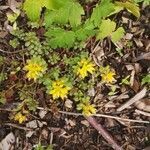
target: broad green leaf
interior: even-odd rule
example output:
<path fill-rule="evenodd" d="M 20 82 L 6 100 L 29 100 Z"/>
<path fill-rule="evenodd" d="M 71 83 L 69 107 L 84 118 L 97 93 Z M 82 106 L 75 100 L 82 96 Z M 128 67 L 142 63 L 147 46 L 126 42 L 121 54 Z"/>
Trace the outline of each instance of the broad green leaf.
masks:
<path fill-rule="evenodd" d="M 53 23 L 61 24 L 65 24 L 68 23 L 69 14 L 68 9 L 59 8 L 61 9 L 57 10 L 52 10 L 54 11 L 48 10 L 46 11 L 44 20 L 45 26 L 46 28 L 51 27 L 49 26 Z"/>
<path fill-rule="evenodd" d="M 55 1 L 53 0 L 43 0 L 43 6 L 47 7 L 46 8 L 51 10 L 55 8 Z"/>
<path fill-rule="evenodd" d="M 47 9 L 51 10 L 58 9 L 65 5 L 66 1 L 67 2 L 71 0 L 65 0 L 65 3 L 64 0 L 43 0 L 43 7 L 44 5 Z"/>
<path fill-rule="evenodd" d="M 115 5 L 114 6 L 114 11 L 110 13 L 107 17 L 109 17 L 109 16 L 119 13 L 122 9 L 123 11 L 123 7 Z"/>
<path fill-rule="evenodd" d="M 95 30 L 90 30 L 82 28 L 79 29 L 75 32 L 77 40 L 80 41 L 84 41 L 88 38 L 89 38 L 94 35 L 95 35 L 96 31 L 95 33 Z"/>
<path fill-rule="evenodd" d="M 114 11 L 114 4 L 110 2 L 112 1 L 109 0 L 103 0 L 100 4 L 96 6 L 96 9 L 95 7 L 91 16 L 91 19 L 90 19 L 94 24 L 97 28 L 101 22 L 101 20 L 108 16 L 109 15 Z"/>
<path fill-rule="evenodd" d="M 129 11 L 135 16 L 138 18 L 140 17 L 140 12 L 139 8 L 137 4 L 133 2 L 125 1 L 127 2 L 115 2 L 115 4 L 122 7 L 127 9 Z"/>
<path fill-rule="evenodd" d="M 46 10 L 44 18 L 44 23 L 46 28 L 48 28 L 54 21 L 56 16 L 55 15 L 55 11 L 50 10 Z"/>
<path fill-rule="evenodd" d="M 125 32 L 123 28 L 121 27 L 119 27 L 116 31 L 112 33 L 111 38 L 112 42 L 116 42 L 120 40 L 124 35 L 124 31 Z"/>
<path fill-rule="evenodd" d="M 24 9 L 29 19 L 34 22 L 35 21 L 37 21 L 40 17 L 41 11 L 43 7 L 45 7 L 50 10 L 58 9 L 64 5 L 65 5 L 64 1 L 62 0 L 25 0 L 23 9 Z M 66 0 L 68 1 L 70 0 Z"/>
<path fill-rule="evenodd" d="M 29 19 L 34 22 L 35 21 L 36 21 L 40 18 L 40 14 L 42 9 L 43 4 L 43 0 L 26 0 L 24 3 L 23 9 L 24 9 Z"/>
<path fill-rule="evenodd" d="M 71 2 L 70 1 L 70 5 L 68 5 L 69 14 L 69 18 L 68 19 L 70 23 L 71 26 L 74 27 L 75 27 L 81 24 L 81 15 L 84 15 L 84 11 L 82 7 L 79 3 Z"/>
<path fill-rule="evenodd" d="M 45 21 L 46 27 L 50 26 L 53 23 L 61 24 L 65 24 L 70 23 L 71 26 L 74 27 L 75 27 L 81 24 L 81 15 L 85 14 L 84 13 L 84 11 L 82 7 L 79 3 L 67 0 L 58 10 L 53 10 L 53 12 L 47 11 L 47 13 L 45 15 Z M 51 22 L 50 20 L 51 18 Z"/>
<path fill-rule="evenodd" d="M 46 33 L 45 35 L 48 37 L 49 37 L 49 43 L 52 48 L 58 48 L 56 47 L 64 48 L 68 48 L 72 47 L 75 41 L 75 33 L 72 31 L 67 31 L 60 28 L 56 28 L 52 29 L 49 29 Z"/>
<path fill-rule="evenodd" d="M 111 19 L 106 19 L 108 20 L 102 20 L 102 21 L 101 25 L 100 23 L 99 32 L 97 36 L 97 39 L 101 39 L 101 40 L 108 36 L 111 36 L 112 32 L 114 31 L 116 27 L 116 23 L 115 22 L 110 20 Z"/>

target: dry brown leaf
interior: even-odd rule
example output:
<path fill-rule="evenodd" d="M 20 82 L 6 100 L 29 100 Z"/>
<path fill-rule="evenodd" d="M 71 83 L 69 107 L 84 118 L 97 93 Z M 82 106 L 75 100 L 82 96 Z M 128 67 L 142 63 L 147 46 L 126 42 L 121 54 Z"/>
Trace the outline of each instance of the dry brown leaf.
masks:
<path fill-rule="evenodd" d="M 147 90 L 148 89 L 144 88 L 132 98 L 129 100 L 124 104 L 117 109 L 117 111 L 121 111 L 129 107 L 129 106 L 143 98 L 146 94 Z"/>
<path fill-rule="evenodd" d="M 144 99 L 140 99 L 142 100 L 138 101 L 134 104 L 138 109 L 143 110 L 149 112 L 150 112 L 150 99 L 146 98 Z"/>
<path fill-rule="evenodd" d="M 8 134 L 0 143 L 0 150 L 10 150 L 15 141 L 15 137 L 13 133 L 12 132 Z"/>

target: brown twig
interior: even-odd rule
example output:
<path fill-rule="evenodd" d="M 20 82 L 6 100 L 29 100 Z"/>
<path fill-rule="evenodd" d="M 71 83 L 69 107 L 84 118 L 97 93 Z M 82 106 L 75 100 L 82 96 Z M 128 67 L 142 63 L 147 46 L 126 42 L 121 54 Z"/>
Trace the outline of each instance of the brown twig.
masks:
<path fill-rule="evenodd" d="M 15 51 L 11 52 L 9 51 L 5 51 L 1 49 L 0 48 L 0 52 L 9 54 L 13 54 L 20 53 L 20 52 L 27 51 L 26 49 Z"/>
<path fill-rule="evenodd" d="M 93 117 L 85 117 L 88 122 L 97 130 L 99 134 L 101 134 L 106 141 L 111 145 L 113 149 L 118 150 L 122 150 L 122 149 L 116 142 L 113 138 L 103 127 L 100 123 L 97 123 L 96 119 Z"/>
<path fill-rule="evenodd" d="M 109 118 L 117 120 L 119 120 L 127 122 L 134 122 L 141 123 L 145 123 L 149 124 L 150 122 L 148 121 L 142 120 L 138 120 L 123 118 L 115 116 L 108 115 L 102 114 L 93 114 L 94 117 L 98 117 Z M 64 111 L 59 111 L 59 113 L 69 115 L 79 116 L 83 116 L 84 115 L 80 113 L 76 113 Z"/>
<path fill-rule="evenodd" d="M 33 129 L 25 127 L 21 126 L 16 125 L 18 124 L 9 123 L 5 123 L 2 125 L 9 126 L 23 130 L 27 131 L 31 131 Z"/>

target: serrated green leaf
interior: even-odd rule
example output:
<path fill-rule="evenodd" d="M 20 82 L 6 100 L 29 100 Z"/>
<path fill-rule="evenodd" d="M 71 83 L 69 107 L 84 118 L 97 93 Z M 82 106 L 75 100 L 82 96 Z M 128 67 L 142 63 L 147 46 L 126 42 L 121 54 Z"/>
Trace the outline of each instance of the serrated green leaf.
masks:
<path fill-rule="evenodd" d="M 77 40 L 79 41 L 83 41 L 90 37 L 91 35 L 92 37 L 95 33 L 95 31 L 93 30 L 89 30 L 82 28 L 80 29 L 75 32 Z"/>
<path fill-rule="evenodd" d="M 72 31 L 67 31 L 60 28 L 56 28 L 52 29 L 49 29 L 46 33 L 45 35 L 50 38 L 49 41 L 50 46 L 53 48 L 58 48 L 56 47 L 64 48 L 68 48 L 72 47 L 75 41 L 75 33 Z"/>
<path fill-rule="evenodd" d="M 96 27 L 99 26 L 100 22 L 101 24 L 101 19 L 103 19 L 109 15 L 114 11 L 114 4 L 110 2 L 112 1 L 109 0 L 103 0 L 100 4 L 96 6 L 96 9 L 95 7 L 91 16 L 91 19 L 90 19 L 94 24 Z"/>
<path fill-rule="evenodd" d="M 64 4 L 63 0 L 25 0 L 23 8 L 25 11 L 29 19 L 34 22 L 35 21 L 37 21 L 40 17 L 41 11 L 43 7 L 45 7 L 50 10 L 59 9 L 63 4 L 64 6 Z"/>
<path fill-rule="evenodd" d="M 111 36 L 112 32 L 114 31 L 116 27 L 116 23 L 115 22 L 110 20 L 111 19 L 106 19 L 108 20 L 102 20 L 102 21 L 101 25 L 100 23 L 99 32 L 97 36 L 97 39 L 101 39 L 101 40 L 108 36 Z"/>
<path fill-rule="evenodd" d="M 67 24 L 69 22 L 68 19 L 70 15 L 69 14 L 69 9 L 64 9 L 64 7 L 63 7 L 58 10 L 54 10 L 52 11 L 48 10 L 46 11 L 44 21 L 46 28 L 51 27 L 49 26 L 53 23 L 60 24 Z"/>
<path fill-rule="evenodd" d="M 133 2 L 125 1 L 127 2 L 115 2 L 115 4 L 122 7 L 127 9 L 129 11 L 135 16 L 138 18 L 140 17 L 140 12 L 139 8 L 137 4 Z"/>
<path fill-rule="evenodd" d="M 56 19 L 56 12 L 51 10 L 46 10 L 44 18 L 44 23 L 46 28 L 50 27 L 50 26 Z"/>
<path fill-rule="evenodd" d="M 112 33 L 111 38 L 112 42 L 116 42 L 120 40 L 124 35 L 125 32 L 123 28 L 121 27 L 119 27 L 116 31 Z"/>
<path fill-rule="evenodd" d="M 42 9 L 43 4 L 43 0 L 26 0 L 24 3 L 24 4 L 23 8 L 26 13 L 28 17 L 31 21 L 36 21 L 40 18 L 40 14 Z"/>
<path fill-rule="evenodd" d="M 84 11 L 82 7 L 79 3 L 67 0 L 62 7 L 61 7 L 57 10 L 53 10 L 51 13 L 50 11 L 45 14 L 45 21 L 46 27 L 50 26 L 53 23 L 61 24 L 65 24 L 70 23 L 71 26 L 74 27 L 75 27 L 81 24 L 81 15 L 85 14 L 84 13 Z M 51 18 L 51 22 L 50 20 Z"/>
<path fill-rule="evenodd" d="M 71 2 L 70 3 L 69 7 L 68 5 L 69 12 L 69 16 L 68 20 L 69 20 L 71 26 L 74 27 L 75 27 L 81 24 L 81 15 L 84 15 L 84 11 L 82 7 L 79 3 Z"/>

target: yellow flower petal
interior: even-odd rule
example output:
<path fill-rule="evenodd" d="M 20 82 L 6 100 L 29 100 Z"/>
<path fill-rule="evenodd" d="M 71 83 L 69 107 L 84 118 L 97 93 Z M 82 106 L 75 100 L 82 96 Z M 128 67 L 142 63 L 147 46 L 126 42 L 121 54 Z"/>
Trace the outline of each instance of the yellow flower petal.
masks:
<path fill-rule="evenodd" d="M 24 115 L 20 112 L 19 112 L 15 115 L 14 120 L 19 122 L 20 124 L 24 122 L 26 120 L 26 116 Z"/>
<path fill-rule="evenodd" d="M 36 80 L 38 78 L 45 72 L 47 68 L 47 64 L 46 63 L 42 58 L 38 57 L 34 57 L 29 60 L 27 62 L 26 67 L 25 65 L 24 70 L 28 71 L 28 74 L 27 72 L 26 76 L 29 80 L 32 79 Z"/>
<path fill-rule="evenodd" d="M 108 83 L 112 83 L 116 81 L 114 77 L 116 75 L 113 69 L 112 71 L 109 66 L 105 66 L 107 67 L 100 67 L 101 76 L 102 78 L 102 82 Z"/>
<path fill-rule="evenodd" d="M 53 99 L 61 98 L 62 99 L 66 98 L 70 89 L 72 88 L 68 87 L 67 87 L 62 79 L 55 81 L 52 83 L 52 90 L 48 93 L 52 95 Z"/>
<path fill-rule="evenodd" d="M 94 70 L 95 72 L 94 64 L 91 62 L 90 62 L 89 58 L 88 60 L 84 59 L 83 59 L 78 63 L 77 74 L 78 75 L 82 78 L 84 79 L 88 74 L 89 73 L 93 74 Z"/>

